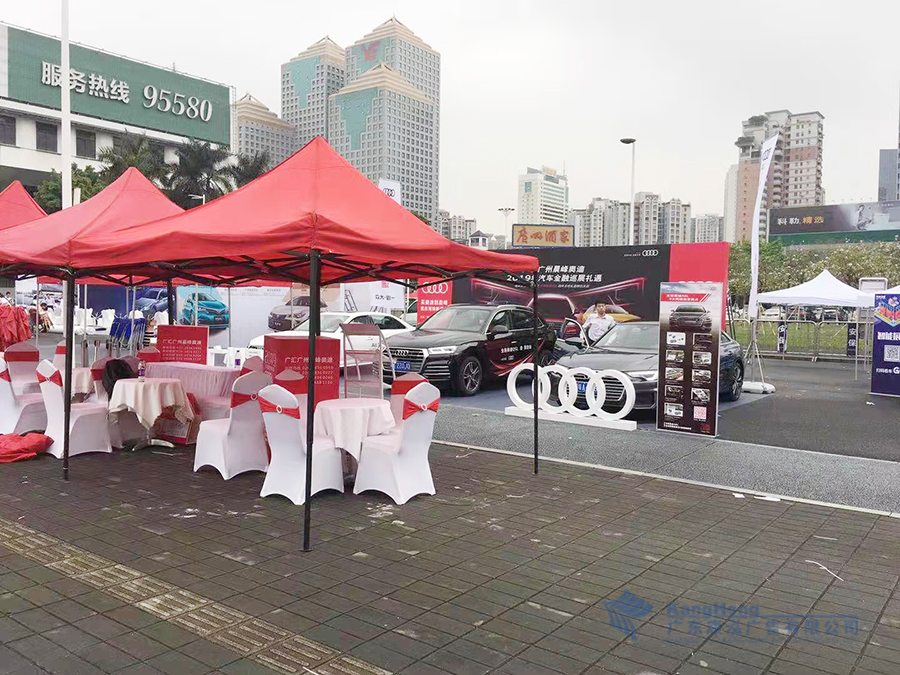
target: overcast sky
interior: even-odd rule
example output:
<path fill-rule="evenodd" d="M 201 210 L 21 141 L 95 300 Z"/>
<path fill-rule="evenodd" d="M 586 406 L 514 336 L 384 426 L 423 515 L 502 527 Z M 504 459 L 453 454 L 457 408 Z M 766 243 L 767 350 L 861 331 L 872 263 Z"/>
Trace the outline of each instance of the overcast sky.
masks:
<path fill-rule="evenodd" d="M 686 0 L 581 1 L 571 0 L 385 1 L 191 0 L 71 0 L 71 40 L 235 86 L 237 97 L 249 92 L 280 114 L 280 65 L 326 34 L 343 46 L 353 43 L 393 14 L 442 55 L 440 207 L 476 219 L 483 230 L 502 232 L 504 218 L 496 209 L 517 204 L 517 177 L 527 166 L 567 168 L 572 208 L 584 207 L 593 196 L 628 199 L 631 154 L 617 140 L 623 136 L 637 137 L 637 188 L 692 202 L 694 213 L 723 213 L 724 176 L 729 165 L 736 162 L 740 121 L 756 113 L 785 108 L 798 113 L 817 109 L 825 116 L 824 181 L 828 203 L 877 198 L 878 149 L 897 146 L 900 69 L 895 28 L 900 22 L 900 3 L 888 0 L 855 2 Z M 56 36 L 60 27 L 58 0 L 1 0 L 0 20 Z"/>

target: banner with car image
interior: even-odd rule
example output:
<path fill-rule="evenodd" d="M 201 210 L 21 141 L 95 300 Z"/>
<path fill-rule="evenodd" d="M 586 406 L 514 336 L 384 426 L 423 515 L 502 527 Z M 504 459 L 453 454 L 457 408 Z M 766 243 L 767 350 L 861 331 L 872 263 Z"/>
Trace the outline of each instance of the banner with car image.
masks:
<path fill-rule="evenodd" d="M 715 282 L 665 282 L 660 285 L 659 321 L 659 360 L 657 418 L 657 429 L 711 436 L 717 436 L 717 416 L 719 392 L 719 354 L 722 325 L 723 284 Z"/>

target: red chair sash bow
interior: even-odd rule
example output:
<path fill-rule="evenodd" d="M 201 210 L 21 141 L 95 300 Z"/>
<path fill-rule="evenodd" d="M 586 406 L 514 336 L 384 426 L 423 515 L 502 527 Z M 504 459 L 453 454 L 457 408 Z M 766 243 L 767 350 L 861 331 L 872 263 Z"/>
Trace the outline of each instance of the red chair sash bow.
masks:
<path fill-rule="evenodd" d="M 58 355 L 65 355 L 66 353 L 66 349 L 65 345 L 58 345 L 55 349 L 55 354 Z"/>
<path fill-rule="evenodd" d="M 258 400 L 258 393 L 245 394 L 236 392 L 232 392 L 231 399 L 231 408 L 234 408 L 245 403 Z"/>
<path fill-rule="evenodd" d="M 241 376 L 254 372 L 253 370 L 245 366 L 243 366 L 240 372 L 240 376 Z"/>
<path fill-rule="evenodd" d="M 60 371 L 56 370 L 50 377 L 44 377 L 41 373 L 37 373 L 37 379 L 39 384 L 46 382 L 50 382 L 59 386 L 62 387 L 63 383 Z"/>
<path fill-rule="evenodd" d="M 403 405 L 402 419 L 405 420 L 417 413 L 429 410 L 437 412 L 439 407 L 439 399 L 436 399 L 430 403 L 426 404 L 418 404 L 413 402 L 408 399 L 405 399 Z"/>
<path fill-rule="evenodd" d="M 93 381 L 102 381 L 103 374 L 104 370 L 103 368 L 98 368 L 94 369 L 91 369 L 91 375 Z"/>
<path fill-rule="evenodd" d="M 7 350 L 4 355 L 4 359 L 7 363 L 18 362 L 32 362 L 36 363 L 40 361 L 39 352 L 36 350 L 13 351 Z"/>
<path fill-rule="evenodd" d="M 1 372 L 0 373 L 0 380 L 4 380 L 11 383 L 11 376 L 8 369 Z"/>
<path fill-rule="evenodd" d="M 273 403 L 261 397 L 257 397 L 262 413 L 273 413 L 284 414 L 299 420 L 300 418 L 300 411 L 299 407 L 284 407 Z"/>

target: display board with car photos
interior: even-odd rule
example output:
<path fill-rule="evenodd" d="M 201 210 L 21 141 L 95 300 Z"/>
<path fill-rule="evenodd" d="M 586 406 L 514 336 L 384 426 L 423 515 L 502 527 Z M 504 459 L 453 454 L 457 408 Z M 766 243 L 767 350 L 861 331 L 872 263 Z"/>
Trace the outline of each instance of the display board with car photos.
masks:
<path fill-rule="evenodd" d="M 716 436 L 719 380 L 719 354 L 723 300 L 723 284 L 711 282 L 663 282 L 660 286 L 660 299 L 659 380 L 657 410 L 657 427 L 661 430 Z"/>

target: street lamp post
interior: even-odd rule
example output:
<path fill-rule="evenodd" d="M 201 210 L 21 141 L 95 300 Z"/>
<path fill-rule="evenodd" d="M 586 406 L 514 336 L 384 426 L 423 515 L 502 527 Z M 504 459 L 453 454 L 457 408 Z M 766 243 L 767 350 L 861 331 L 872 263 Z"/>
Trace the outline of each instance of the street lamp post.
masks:
<path fill-rule="evenodd" d="M 512 241 L 511 233 L 508 229 L 508 220 L 509 214 L 515 210 L 513 207 L 502 207 L 497 210 L 504 214 L 505 222 L 505 229 L 504 231 L 505 235 L 510 236 L 510 242 L 507 246 L 511 245 Z"/>
<path fill-rule="evenodd" d="M 636 138 L 620 138 L 620 142 L 626 145 L 630 145 L 632 150 L 631 176 L 630 197 L 631 205 L 629 210 L 630 212 L 631 222 L 627 232 L 629 232 L 628 241 L 629 245 L 634 245 L 634 225 L 635 215 L 634 211 L 635 207 L 635 152 Z"/>

